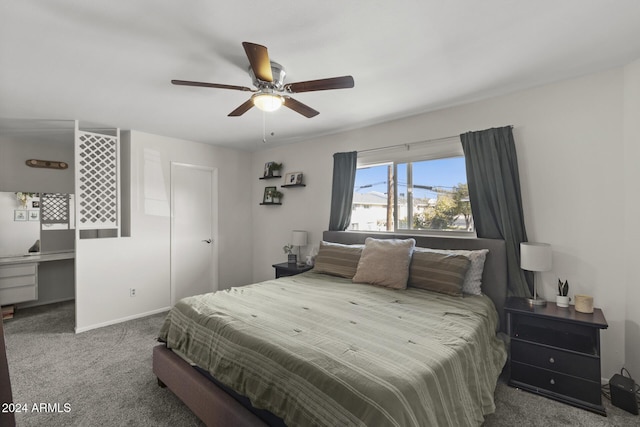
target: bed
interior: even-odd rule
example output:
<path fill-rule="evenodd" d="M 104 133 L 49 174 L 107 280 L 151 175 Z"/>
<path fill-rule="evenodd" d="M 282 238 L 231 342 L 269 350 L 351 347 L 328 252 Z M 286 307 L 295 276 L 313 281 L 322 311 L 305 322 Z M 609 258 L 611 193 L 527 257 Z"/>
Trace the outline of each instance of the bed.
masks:
<path fill-rule="evenodd" d="M 323 241 L 349 245 L 363 245 L 367 237 L 401 239 L 414 238 L 418 247 L 469 250 L 488 249 L 482 272 L 483 295 L 459 297 L 410 287 L 401 291 L 368 284 L 352 283 L 351 279 L 312 271 L 299 275 L 184 299 L 173 307 L 159 335 L 166 344 L 154 348 L 153 369 L 161 385 L 166 385 L 200 418 L 209 426 L 306 425 L 481 425 L 483 416 L 494 411 L 493 394 L 498 376 L 506 359 L 504 345 L 495 335 L 505 325 L 501 320 L 506 291 L 506 259 L 503 240 L 444 238 L 346 232 L 324 232 Z"/>

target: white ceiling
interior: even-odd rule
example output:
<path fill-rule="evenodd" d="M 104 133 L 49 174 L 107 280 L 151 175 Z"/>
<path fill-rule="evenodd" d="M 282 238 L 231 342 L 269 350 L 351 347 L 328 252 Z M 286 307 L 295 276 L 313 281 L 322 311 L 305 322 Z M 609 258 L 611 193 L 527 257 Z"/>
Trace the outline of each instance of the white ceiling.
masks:
<path fill-rule="evenodd" d="M 525 1 L 501 0 L 333 0 L 315 1 L 285 0 L 270 2 L 251 0 L 218 1 L 194 0 L 171 1 L 145 0 L 5 0 L 0 3 L 0 119 L 0 134 L 22 134 L 34 118 L 41 136 L 54 121 L 75 119 L 246 150 L 263 148 L 263 122 L 268 146 L 285 144 L 506 93 L 622 65 L 640 58 L 640 0 L 547 0 Z M 255 108 L 238 118 L 226 115 L 249 98 L 246 92 L 170 85 L 171 78 L 251 87 L 242 41 L 267 45 L 271 59 L 285 66 L 288 83 L 351 74 L 356 88 L 298 94 L 293 97 L 321 112 L 310 120 L 286 108 L 266 114 Z"/>

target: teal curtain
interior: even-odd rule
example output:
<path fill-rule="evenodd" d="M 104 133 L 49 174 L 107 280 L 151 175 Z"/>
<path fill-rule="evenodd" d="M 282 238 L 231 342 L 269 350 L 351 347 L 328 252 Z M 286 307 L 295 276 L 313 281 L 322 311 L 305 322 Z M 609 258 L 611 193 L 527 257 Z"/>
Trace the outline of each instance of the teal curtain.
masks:
<path fill-rule="evenodd" d="M 357 152 L 352 152 L 336 153 L 333 155 L 334 161 L 332 191 L 329 230 L 334 231 L 343 231 L 349 226 L 350 222 L 357 161 Z"/>
<path fill-rule="evenodd" d="M 511 126 L 460 134 L 465 157 L 467 177 L 471 207 L 477 236 L 483 238 L 503 239 L 506 243 L 509 295 L 531 298 L 533 286 L 533 273 L 523 271 L 520 267 L 520 243 L 527 240 L 522 205 L 516 149 Z"/>

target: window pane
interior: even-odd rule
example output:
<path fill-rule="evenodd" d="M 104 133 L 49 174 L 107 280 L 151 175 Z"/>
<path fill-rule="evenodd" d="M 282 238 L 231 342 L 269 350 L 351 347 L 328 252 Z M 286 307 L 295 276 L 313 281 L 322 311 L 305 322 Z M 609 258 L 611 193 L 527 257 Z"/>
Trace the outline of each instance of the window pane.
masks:
<path fill-rule="evenodd" d="M 464 157 L 449 158 L 417 162 L 412 163 L 412 175 L 413 219 L 411 228 L 427 230 L 468 231 L 473 231 L 473 225 L 468 194 Z"/>
<path fill-rule="evenodd" d="M 389 164 L 381 165 L 363 168 L 359 168 L 356 172 L 356 176 L 354 190 L 351 223 L 348 229 L 353 230 L 358 230 L 393 231 L 393 202 L 389 205 L 389 187 L 390 179 L 389 173 L 393 171 L 393 165 Z M 390 224 L 387 218 L 391 219 Z"/>
<path fill-rule="evenodd" d="M 406 230 L 474 231 L 468 194 L 464 156 L 432 160 L 380 165 L 357 169 L 350 230 L 366 230 L 385 231 Z M 397 218 L 394 217 L 394 208 L 397 208 Z"/>

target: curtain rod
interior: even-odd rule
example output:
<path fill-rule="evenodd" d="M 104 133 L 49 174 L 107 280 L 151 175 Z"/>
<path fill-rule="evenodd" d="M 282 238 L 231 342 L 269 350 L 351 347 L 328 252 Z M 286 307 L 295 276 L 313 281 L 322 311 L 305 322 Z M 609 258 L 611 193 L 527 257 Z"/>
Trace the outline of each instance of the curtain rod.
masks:
<path fill-rule="evenodd" d="M 365 153 L 369 153 L 402 147 L 404 147 L 408 150 L 413 146 L 423 144 L 435 142 L 442 141 L 455 138 L 459 138 L 459 135 L 450 136 L 420 141 L 398 144 L 387 146 L 370 149 L 360 150 L 359 149 L 358 154 Z"/>
<path fill-rule="evenodd" d="M 437 142 L 457 138 L 461 137 L 459 135 L 450 136 L 437 138 L 419 141 L 407 143 L 398 144 L 387 146 L 369 149 L 361 150 L 357 151 L 358 154 L 365 153 L 370 153 L 392 149 L 400 147 L 405 147 L 408 151 L 413 146 L 423 144 Z M 513 124 L 508 126 L 513 129 Z"/>

